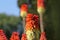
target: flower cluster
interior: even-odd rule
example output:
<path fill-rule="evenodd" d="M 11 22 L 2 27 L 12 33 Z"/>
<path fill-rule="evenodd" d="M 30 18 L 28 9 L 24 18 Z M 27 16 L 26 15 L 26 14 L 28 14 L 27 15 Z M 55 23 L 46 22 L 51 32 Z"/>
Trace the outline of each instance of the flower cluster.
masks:
<path fill-rule="evenodd" d="M 38 40 L 39 38 L 40 31 L 39 28 L 39 19 L 38 15 L 31 14 L 27 14 L 26 19 L 26 24 L 25 28 L 27 39 L 28 40 Z"/>
<path fill-rule="evenodd" d="M 6 35 L 5 35 L 3 30 L 1 28 L 0 31 L 0 40 L 7 40 Z"/>
<path fill-rule="evenodd" d="M 19 37 L 19 33 L 17 32 L 13 32 L 11 37 L 10 40 L 20 40 Z"/>

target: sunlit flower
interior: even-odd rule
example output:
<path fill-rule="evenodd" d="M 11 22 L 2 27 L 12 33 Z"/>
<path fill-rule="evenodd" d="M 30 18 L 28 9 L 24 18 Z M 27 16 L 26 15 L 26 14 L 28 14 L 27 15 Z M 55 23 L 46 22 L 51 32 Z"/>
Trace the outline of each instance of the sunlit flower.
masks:
<path fill-rule="evenodd" d="M 28 40 L 38 40 L 39 38 L 40 31 L 39 28 L 39 19 L 38 15 L 31 14 L 27 14 L 26 20 L 26 24 L 25 29 L 26 35 Z"/>

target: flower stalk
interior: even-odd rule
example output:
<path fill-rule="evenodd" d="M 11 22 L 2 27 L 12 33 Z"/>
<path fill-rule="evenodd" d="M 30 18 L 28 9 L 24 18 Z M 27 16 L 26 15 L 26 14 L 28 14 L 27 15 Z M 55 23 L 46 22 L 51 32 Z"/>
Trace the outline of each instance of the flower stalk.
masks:
<path fill-rule="evenodd" d="M 21 14 L 20 14 L 23 19 L 23 26 L 25 31 L 25 29 L 25 20 L 27 13 L 28 9 L 28 5 L 26 4 L 22 4 L 20 10 L 21 8 Z M 24 33 L 26 32 L 24 31 Z"/>

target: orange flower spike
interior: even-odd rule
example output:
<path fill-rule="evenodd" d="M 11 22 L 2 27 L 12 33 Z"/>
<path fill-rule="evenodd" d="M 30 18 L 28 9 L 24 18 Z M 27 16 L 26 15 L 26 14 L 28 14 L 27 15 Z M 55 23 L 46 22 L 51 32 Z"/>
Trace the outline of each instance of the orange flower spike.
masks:
<path fill-rule="evenodd" d="M 22 34 L 22 36 L 21 40 L 27 40 L 26 34 Z"/>
<path fill-rule="evenodd" d="M 25 28 L 26 30 L 30 30 L 34 27 L 32 27 L 34 23 L 33 19 L 32 21 L 33 15 L 34 14 L 27 14 L 26 19 L 26 26 Z"/>
<path fill-rule="evenodd" d="M 0 38 L 3 40 L 7 40 L 7 39 L 2 29 L 0 29 Z"/>
<path fill-rule="evenodd" d="M 19 37 L 19 33 L 17 32 L 13 32 L 11 37 L 10 40 L 20 40 Z"/>
<path fill-rule="evenodd" d="M 45 32 L 41 33 L 41 35 L 40 40 L 47 40 L 46 37 Z"/>
<path fill-rule="evenodd" d="M 37 0 L 37 10 L 39 14 L 42 13 L 46 12 L 45 11 L 44 0 Z"/>
<path fill-rule="evenodd" d="M 39 27 L 38 24 L 39 26 L 38 22 L 39 23 L 38 19 L 39 21 L 38 16 L 38 15 L 31 14 L 27 14 L 26 21 L 26 26 L 25 26 L 27 39 L 30 40 L 36 40 L 34 39 L 38 40 L 39 38 Z"/>
<path fill-rule="evenodd" d="M 20 10 L 21 8 L 21 15 L 22 17 L 26 17 L 28 9 L 28 5 L 26 4 L 22 4 Z"/>

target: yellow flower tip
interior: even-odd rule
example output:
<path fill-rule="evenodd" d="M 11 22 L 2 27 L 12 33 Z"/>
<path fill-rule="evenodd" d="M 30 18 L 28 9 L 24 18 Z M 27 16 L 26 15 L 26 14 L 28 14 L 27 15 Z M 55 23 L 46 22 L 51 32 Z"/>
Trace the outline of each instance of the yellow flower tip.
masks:
<path fill-rule="evenodd" d="M 42 12 L 42 15 L 45 11 L 45 8 L 44 7 L 40 7 L 38 8 L 37 9 L 38 13 L 41 14 Z"/>
<path fill-rule="evenodd" d="M 24 18 L 25 16 L 26 18 L 27 12 L 26 11 L 22 11 L 20 14 L 20 16 Z"/>
<path fill-rule="evenodd" d="M 28 40 L 33 40 L 35 37 L 35 35 L 33 31 L 32 30 L 28 30 L 27 32 L 26 30 L 26 35 Z"/>

